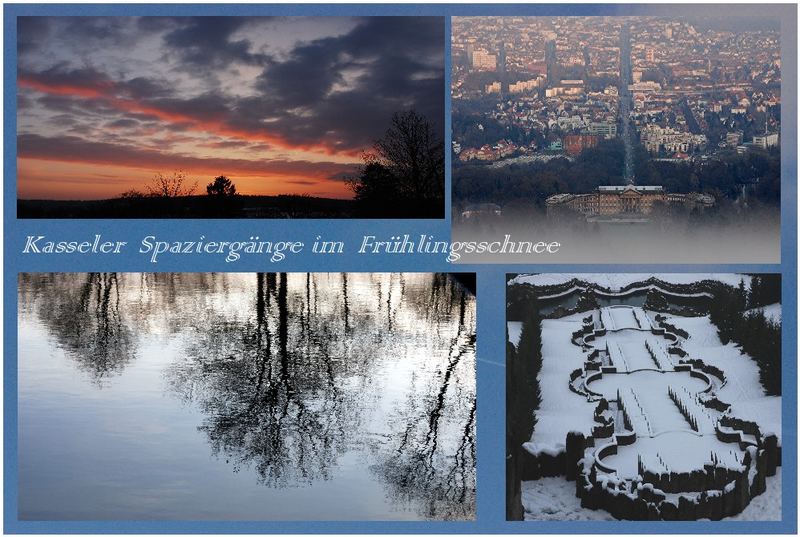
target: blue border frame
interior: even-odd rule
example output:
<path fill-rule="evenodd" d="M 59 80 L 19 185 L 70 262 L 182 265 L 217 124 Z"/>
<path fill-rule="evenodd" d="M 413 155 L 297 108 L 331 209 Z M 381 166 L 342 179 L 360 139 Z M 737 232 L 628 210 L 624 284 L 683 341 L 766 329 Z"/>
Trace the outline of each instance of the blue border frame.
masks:
<path fill-rule="evenodd" d="M 73 240 L 98 233 L 134 244 L 150 233 L 166 240 L 187 240 L 198 236 L 236 238 L 258 233 L 263 238 L 286 238 L 308 242 L 321 233 L 329 240 L 342 240 L 355 249 L 365 229 L 378 236 L 428 233 L 445 240 L 450 237 L 450 201 L 443 220 L 394 221 L 378 220 L 135 220 L 16 220 L 16 17 L 23 15 L 331 15 L 424 15 L 445 17 L 445 96 L 446 127 L 450 125 L 450 31 L 450 16 L 481 15 L 675 15 L 675 6 L 661 5 L 587 4 L 492 5 L 484 4 L 360 4 L 230 5 L 184 4 L 157 5 L 139 4 L 115 5 L 16 4 L 4 6 L 4 135 L 4 309 L 4 405 L 4 521 L 6 533 L 500 533 L 796 533 L 797 529 L 797 294 L 797 127 L 797 6 L 790 4 L 725 6 L 744 15 L 772 10 L 782 21 L 783 86 L 782 91 L 782 211 L 781 264 L 687 265 L 532 265 L 513 264 L 481 265 L 447 264 L 442 258 L 418 255 L 394 256 L 360 256 L 352 252 L 323 260 L 305 254 L 273 264 L 257 259 L 243 259 L 233 265 L 211 256 L 188 259 L 166 258 L 154 266 L 132 248 L 121 256 L 42 257 L 30 258 L 20 254 L 26 235 L 35 233 Z M 126 521 L 18 521 L 17 516 L 17 276 L 18 272 L 80 271 L 473 271 L 478 273 L 478 418 L 477 519 L 473 522 L 422 522 Z M 780 272 L 783 276 L 783 508 L 781 521 L 751 521 L 695 522 L 573 521 L 505 522 L 505 357 L 505 276 L 506 272 Z M 719 10 L 719 5 L 680 5 L 679 10 Z M 450 128 L 446 128 L 446 144 L 450 144 Z M 446 162 L 450 170 L 450 150 Z"/>

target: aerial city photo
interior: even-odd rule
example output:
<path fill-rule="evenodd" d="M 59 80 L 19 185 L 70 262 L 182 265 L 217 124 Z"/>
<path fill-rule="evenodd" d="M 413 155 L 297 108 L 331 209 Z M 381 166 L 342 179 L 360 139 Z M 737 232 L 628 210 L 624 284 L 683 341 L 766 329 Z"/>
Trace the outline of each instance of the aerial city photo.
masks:
<path fill-rule="evenodd" d="M 246 218 L 444 217 L 444 17 L 288 17 L 26 16 L 17 18 L 16 134 L 17 216 L 21 218 L 156 218 L 183 217 Z"/>
<path fill-rule="evenodd" d="M 781 520 L 782 508 L 781 274 L 510 274 L 507 283 L 507 451 L 506 462 L 507 520 Z"/>
<path fill-rule="evenodd" d="M 579 17 L 454 17 L 452 25 L 452 91 L 453 233 L 459 239 L 516 235 L 561 241 L 559 253 L 539 260 L 543 262 L 775 262 L 779 259 L 780 225 L 781 56 L 779 22 L 765 7 L 764 17 L 593 16 Z M 507 261 L 526 261 L 511 254 Z"/>

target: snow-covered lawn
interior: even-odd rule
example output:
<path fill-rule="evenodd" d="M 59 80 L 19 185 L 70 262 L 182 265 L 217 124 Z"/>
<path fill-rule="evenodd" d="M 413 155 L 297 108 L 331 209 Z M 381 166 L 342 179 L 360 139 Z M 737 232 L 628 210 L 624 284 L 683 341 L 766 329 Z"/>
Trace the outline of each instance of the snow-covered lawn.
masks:
<path fill-rule="evenodd" d="M 582 326 L 581 320 L 586 315 L 577 314 L 557 319 L 542 320 L 542 368 L 539 374 L 539 382 L 541 390 L 541 404 L 537 414 L 538 422 L 531 442 L 524 447 L 535 453 L 538 449 L 557 450 L 564 448 L 567 432 L 574 430 L 589 434 L 594 424 L 591 408 L 584 397 L 570 391 L 568 387 L 569 376 L 572 371 L 583 366 L 584 356 L 579 347 L 571 343 L 571 334 Z"/>
<path fill-rule="evenodd" d="M 508 321 L 507 324 L 508 337 L 509 341 L 514 347 L 518 347 L 521 334 L 522 326 L 523 322 L 513 321 Z"/>
<path fill-rule="evenodd" d="M 750 421 L 757 421 L 763 434 L 773 433 L 781 438 L 781 396 L 766 396 L 760 383 L 758 367 L 752 357 L 744 353 L 732 343 L 723 346 L 718 336 L 716 328 L 711 322 L 708 316 L 698 317 L 683 317 L 668 314 L 668 322 L 688 332 L 690 337 L 683 342 L 682 346 L 692 358 L 698 358 L 723 370 L 728 382 L 716 392 L 721 400 L 732 404 L 731 415 Z"/>
<path fill-rule="evenodd" d="M 553 478 L 544 478 L 534 481 L 523 481 L 522 486 L 522 502 L 525 509 L 525 520 L 615 520 L 610 514 L 603 510 L 593 510 L 582 508 L 575 494 L 576 482 L 568 482 L 565 478 L 555 477 Z M 741 514 L 722 520 L 780 520 L 782 504 L 781 500 L 782 478 L 781 468 L 778 467 L 776 476 L 767 478 L 766 492 L 754 498 Z"/>

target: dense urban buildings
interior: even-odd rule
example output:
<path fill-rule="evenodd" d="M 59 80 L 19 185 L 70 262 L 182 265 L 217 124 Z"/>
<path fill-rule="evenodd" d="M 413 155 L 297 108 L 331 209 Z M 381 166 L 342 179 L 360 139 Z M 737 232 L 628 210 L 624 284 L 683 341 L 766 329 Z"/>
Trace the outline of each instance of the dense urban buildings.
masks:
<path fill-rule="evenodd" d="M 487 118 L 509 126 L 516 126 L 526 133 L 538 133 L 533 138 L 548 141 L 571 134 L 595 134 L 616 137 L 620 103 L 619 88 L 624 81 L 633 101 L 629 119 L 635 127 L 636 135 L 653 155 L 685 158 L 697 154 L 709 154 L 726 147 L 763 148 L 777 146 L 780 121 L 780 44 L 778 30 L 719 30 L 682 20 L 652 17 L 460 17 L 453 20 L 454 69 L 452 84 L 454 105 L 496 94 L 501 98 L 484 112 Z M 620 34 L 626 27 L 630 36 L 630 58 L 620 58 Z M 621 66 L 629 61 L 631 81 L 621 80 Z M 520 145 L 519 150 L 540 150 L 549 145 L 540 143 Z M 498 63 L 501 48 L 504 63 Z"/>

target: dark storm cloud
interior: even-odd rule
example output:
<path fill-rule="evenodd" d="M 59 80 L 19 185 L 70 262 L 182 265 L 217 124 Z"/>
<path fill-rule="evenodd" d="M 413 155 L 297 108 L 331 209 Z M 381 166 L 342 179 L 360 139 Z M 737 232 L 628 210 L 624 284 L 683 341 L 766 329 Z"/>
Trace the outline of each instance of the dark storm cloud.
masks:
<path fill-rule="evenodd" d="M 86 41 L 101 41 L 105 40 L 114 41 L 119 41 L 120 37 L 129 33 L 130 25 L 129 26 L 130 19 L 123 17 L 69 17 L 64 19 L 67 23 L 64 34 Z"/>
<path fill-rule="evenodd" d="M 20 55 L 36 50 L 39 44 L 47 39 L 50 32 L 49 18 L 45 17 L 28 16 L 17 18 L 17 50 Z"/>
<path fill-rule="evenodd" d="M 125 80 L 114 80 L 106 74 L 94 68 L 85 66 L 74 68 L 63 62 L 46 69 L 39 71 L 32 71 L 19 67 L 18 75 L 21 85 L 31 84 L 44 86 L 56 89 L 63 88 L 77 88 L 96 92 L 109 96 L 120 96 L 135 99 L 147 99 L 169 96 L 173 92 L 166 82 L 140 76 Z"/>
<path fill-rule="evenodd" d="M 143 77 L 136 77 L 120 83 L 116 86 L 120 92 L 129 97 L 135 99 L 148 99 L 158 97 L 166 97 L 170 95 L 172 91 L 167 83 L 160 81 Z"/>
<path fill-rule="evenodd" d="M 199 144 L 203 147 L 219 149 L 249 149 L 258 148 L 266 151 L 269 148 L 263 144 L 255 144 L 250 142 L 244 141 L 228 140 L 230 141 L 216 141 Z"/>
<path fill-rule="evenodd" d="M 279 63 L 274 61 L 257 79 L 256 88 L 265 94 L 270 95 L 286 107 L 293 107 L 316 104 L 330 90 L 334 83 L 341 80 L 341 72 L 344 67 L 353 66 L 355 62 L 339 61 L 338 40 L 333 38 L 327 38 L 294 48 L 288 60 Z"/>
<path fill-rule="evenodd" d="M 134 128 L 139 126 L 140 122 L 136 120 L 128 118 L 120 118 L 122 119 L 115 120 L 107 123 L 106 126 L 112 128 Z"/>
<path fill-rule="evenodd" d="M 42 95 L 36 99 L 36 103 L 51 112 L 62 114 L 72 114 L 78 119 L 85 119 L 91 116 L 100 116 L 107 117 L 110 115 L 116 115 L 116 111 L 112 109 L 102 101 L 93 100 L 89 100 L 77 97 L 58 95 Z"/>
<path fill-rule="evenodd" d="M 233 121 L 249 128 L 268 102 L 274 119 L 269 127 L 278 130 L 290 142 L 302 145 L 316 142 L 322 133 L 331 147 L 351 149 L 371 144 L 385 129 L 393 113 L 412 108 L 427 117 L 439 133 L 443 133 L 444 97 L 443 58 L 444 27 L 442 19 L 435 17 L 373 17 L 364 19 L 352 31 L 342 36 L 320 39 L 298 46 L 283 60 L 272 59 L 256 81 L 256 88 L 264 95 L 258 100 L 242 101 Z"/>
<path fill-rule="evenodd" d="M 225 67 L 232 63 L 260 64 L 266 59 L 263 55 L 251 52 L 251 44 L 247 39 L 232 40 L 233 34 L 248 23 L 249 19 L 242 17 L 193 17 L 182 19 L 178 19 L 182 24 L 177 28 L 167 33 L 164 38 L 164 43 L 173 51 L 179 54 L 184 62 L 188 64 L 205 68 L 216 67 Z"/>
<path fill-rule="evenodd" d="M 41 49 L 46 45 L 55 45 L 56 50 L 62 46 L 84 51 L 102 50 L 103 46 L 121 46 L 135 42 L 151 31 L 135 24 L 136 17 L 83 17 L 77 16 L 63 17 L 27 16 L 18 18 L 18 50 L 21 55 Z"/>
<path fill-rule="evenodd" d="M 351 51 L 358 51 L 364 55 L 371 53 L 378 57 L 384 57 L 388 54 L 396 54 L 400 52 L 412 58 L 438 59 L 443 61 L 444 51 L 444 20 L 440 17 L 365 17 L 361 25 L 357 26 L 354 30 L 342 38 L 343 46 Z"/>
<path fill-rule="evenodd" d="M 91 67 L 83 67 L 73 68 L 64 61 L 47 69 L 36 71 L 28 70 L 20 66 L 18 70 L 18 79 L 22 82 L 31 82 L 52 87 L 62 87 L 66 86 L 94 90 L 100 90 L 110 87 L 113 83 L 109 76 Z"/>
<path fill-rule="evenodd" d="M 235 105 L 235 101 L 219 93 L 211 91 L 191 98 L 176 98 L 154 99 L 147 101 L 147 104 L 157 107 L 161 111 L 188 117 L 196 120 L 207 121 L 225 120 L 231 114 L 231 107 Z"/>

